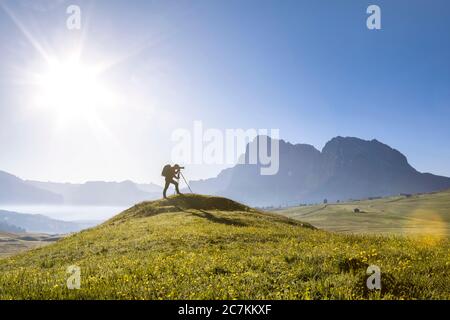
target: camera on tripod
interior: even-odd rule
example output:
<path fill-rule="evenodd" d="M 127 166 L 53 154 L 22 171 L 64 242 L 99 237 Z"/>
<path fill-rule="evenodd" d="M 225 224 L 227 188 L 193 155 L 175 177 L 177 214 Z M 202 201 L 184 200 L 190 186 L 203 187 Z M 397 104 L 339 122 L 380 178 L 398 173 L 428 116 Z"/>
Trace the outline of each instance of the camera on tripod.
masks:
<path fill-rule="evenodd" d="M 178 170 L 185 169 L 185 167 L 182 167 L 177 164 L 176 165 L 175 163 L 174 168 Z"/>

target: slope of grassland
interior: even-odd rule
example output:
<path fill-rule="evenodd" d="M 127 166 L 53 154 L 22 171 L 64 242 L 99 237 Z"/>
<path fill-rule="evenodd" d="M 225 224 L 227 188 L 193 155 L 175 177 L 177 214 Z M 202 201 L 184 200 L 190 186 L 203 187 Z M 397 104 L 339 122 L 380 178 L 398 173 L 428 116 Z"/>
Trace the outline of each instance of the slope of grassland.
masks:
<path fill-rule="evenodd" d="M 398 196 L 372 200 L 356 201 L 344 203 L 297 207 L 275 211 L 285 216 L 307 222 L 319 228 L 331 231 L 351 233 L 394 234 L 419 235 L 432 235 L 444 237 L 450 237 L 450 190 L 440 192 L 407 196 Z M 360 213 L 355 213 L 353 209 L 359 209 Z"/>
<path fill-rule="evenodd" d="M 362 299 L 373 298 L 396 299 L 402 298 L 449 299 L 448 272 L 450 265 L 448 240 L 439 238 L 413 239 L 406 238 L 344 235 L 318 230 L 307 224 L 274 214 L 263 213 L 227 199 L 194 195 L 185 195 L 157 201 L 141 203 L 125 211 L 102 225 L 67 237 L 54 244 L 0 260 L 0 299 L 233 299 Z M 366 269 L 371 263 L 381 267 L 382 290 L 374 292 L 366 289 Z M 81 267 L 81 289 L 67 290 L 67 266 L 75 265 Z"/>

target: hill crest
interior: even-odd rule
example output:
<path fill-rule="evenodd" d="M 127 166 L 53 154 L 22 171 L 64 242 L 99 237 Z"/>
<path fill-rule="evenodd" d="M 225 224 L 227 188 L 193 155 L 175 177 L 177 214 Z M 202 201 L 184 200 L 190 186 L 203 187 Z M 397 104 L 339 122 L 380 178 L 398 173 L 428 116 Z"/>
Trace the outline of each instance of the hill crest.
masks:
<path fill-rule="evenodd" d="M 260 211 L 230 199 L 224 197 L 194 194 L 171 195 L 166 199 L 142 202 L 133 206 L 105 222 L 105 225 L 125 222 L 139 218 L 146 218 L 166 213 L 182 213 L 205 218 L 213 222 L 220 222 L 226 224 L 240 226 L 247 226 L 253 223 L 241 223 L 241 219 L 249 219 L 255 222 L 264 220 L 267 222 L 281 223 L 314 229 L 310 224 L 305 223 L 276 214 Z"/>

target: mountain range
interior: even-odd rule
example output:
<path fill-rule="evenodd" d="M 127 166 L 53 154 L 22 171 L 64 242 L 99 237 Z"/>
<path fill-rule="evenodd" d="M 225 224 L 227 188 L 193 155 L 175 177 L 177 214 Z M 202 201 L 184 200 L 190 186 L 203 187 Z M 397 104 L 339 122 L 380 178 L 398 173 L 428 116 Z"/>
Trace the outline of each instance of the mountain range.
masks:
<path fill-rule="evenodd" d="M 8 223 L 0 220 L 0 232 L 17 233 L 25 233 L 26 231 L 26 230 L 22 228 Z M 0 215 L 2 212 L 3 211 L 0 211 Z"/>
<path fill-rule="evenodd" d="M 48 191 L 62 196 L 64 204 L 71 205 L 116 206 L 128 206 L 146 200 L 159 198 L 161 194 L 162 188 L 154 184 L 138 184 L 131 181 L 116 182 L 90 181 L 82 184 L 62 183 L 31 181 L 25 181 L 30 185 L 40 189 Z"/>
<path fill-rule="evenodd" d="M 13 175 L 0 170 L 0 204 L 29 205 L 43 204 L 62 205 L 126 206 L 139 202 L 160 197 L 162 188 L 155 184 L 138 184 L 130 181 L 116 182 L 91 181 L 81 184 L 66 183 L 44 182 L 29 180 L 23 180 Z"/>
<path fill-rule="evenodd" d="M 0 232 L 26 233 L 64 234 L 78 231 L 97 225 L 100 221 L 63 221 L 50 218 L 40 214 L 26 214 L 1 210 L 0 211 Z"/>
<path fill-rule="evenodd" d="M 301 203 L 313 203 L 327 201 L 345 200 L 394 195 L 402 193 L 421 193 L 441 190 L 450 188 L 450 178 L 426 173 L 420 173 L 409 164 L 406 157 L 398 151 L 374 139 L 369 141 L 351 137 L 336 137 L 326 143 L 321 152 L 309 144 L 292 144 L 283 140 L 279 140 L 280 161 L 278 174 L 272 175 L 260 175 L 261 164 L 241 164 L 224 170 L 215 178 L 190 182 L 192 189 L 197 193 L 204 193 L 225 196 L 254 206 L 293 205 Z M 250 145 L 247 145 L 245 157 L 247 163 L 249 155 Z M 252 143 L 258 143 L 256 138 Z"/>
<path fill-rule="evenodd" d="M 279 171 L 274 175 L 260 175 L 261 164 L 239 164 L 221 171 L 217 177 L 190 182 L 193 192 L 228 197 L 255 206 L 290 205 L 321 202 L 325 199 L 332 201 L 394 195 L 402 193 L 419 193 L 436 191 L 450 188 L 450 178 L 416 171 L 408 162 L 407 158 L 400 152 L 374 139 L 369 141 L 351 137 L 336 137 L 327 142 L 321 151 L 309 144 L 293 144 L 279 139 Z M 161 197 L 161 187 L 154 184 L 138 184 L 131 181 L 113 182 L 93 181 L 80 184 L 46 182 L 23 180 L 0 170 L 0 203 L 25 204 L 111 205 L 132 205 L 138 202 L 155 199 Z M 243 157 L 248 161 L 251 144 L 259 142 L 257 138 L 249 144 Z"/>
<path fill-rule="evenodd" d="M 7 204 L 63 204 L 63 198 L 61 195 L 36 187 L 17 177 L 3 171 L 0 171 L 0 203 Z"/>

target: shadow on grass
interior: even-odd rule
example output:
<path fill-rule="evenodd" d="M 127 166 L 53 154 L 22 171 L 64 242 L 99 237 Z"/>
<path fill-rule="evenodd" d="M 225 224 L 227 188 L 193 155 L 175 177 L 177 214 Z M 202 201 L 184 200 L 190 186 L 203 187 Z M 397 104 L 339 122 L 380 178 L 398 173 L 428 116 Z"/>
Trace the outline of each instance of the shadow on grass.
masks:
<path fill-rule="evenodd" d="M 204 210 L 198 209 L 197 210 L 198 212 L 186 210 L 182 208 L 177 207 L 179 210 L 184 212 L 189 213 L 197 217 L 203 218 L 208 220 L 214 223 L 218 223 L 222 224 L 235 226 L 239 226 L 244 227 L 242 226 L 247 226 L 247 224 L 243 222 L 236 219 L 232 219 L 223 217 L 219 217 L 212 214 Z"/>

